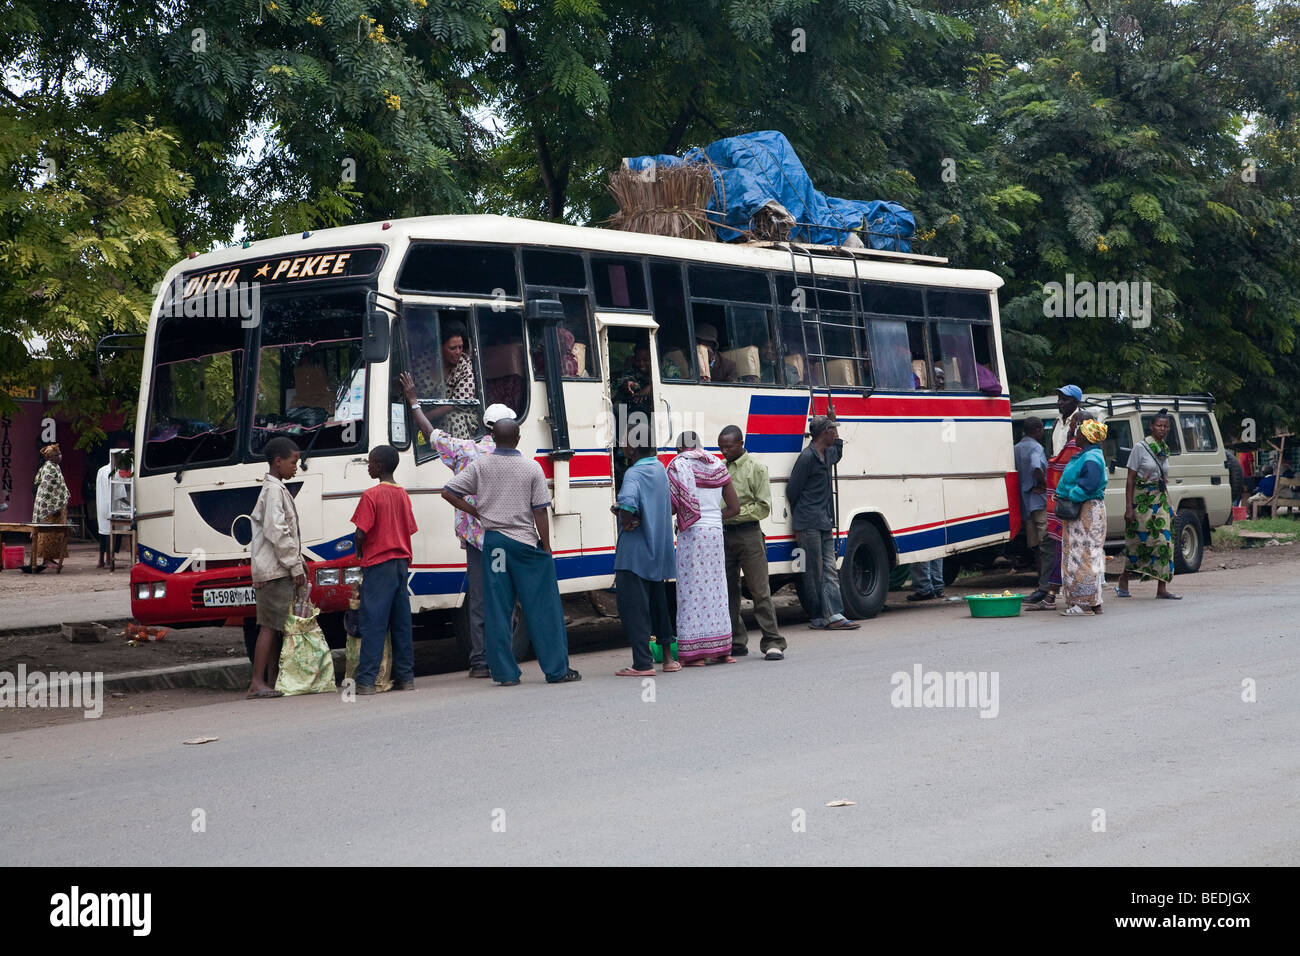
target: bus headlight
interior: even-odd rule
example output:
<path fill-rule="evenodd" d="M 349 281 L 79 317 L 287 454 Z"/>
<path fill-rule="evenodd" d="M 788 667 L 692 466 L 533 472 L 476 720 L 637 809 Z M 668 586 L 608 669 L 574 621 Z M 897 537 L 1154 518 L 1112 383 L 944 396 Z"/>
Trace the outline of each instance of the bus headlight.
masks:
<path fill-rule="evenodd" d="M 157 582 L 154 582 L 152 596 L 155 598 L 161 598 L 165 597 L 166 591 L 166 583 L 161 581 Z"/>
<path fill-rule="evenodd" d="M 361 584 L 363 576 L 361 567 L 350 567 L 345 569 L 344 573 L 343 582 L 346 585 Z"/>
<path fill-rule="evenodd" d="M 327 586 L 338 585 L 340 580 L 340 569 L 336 568 L 317 569 L 315 580 L 317 586 Z"/>
<path fill-rule="evenodd" d="M 144 600 L 150 598 L 150 585 L 147 583 L 141 583 L 136 585 L 136 598 L 139 600 Z"/>

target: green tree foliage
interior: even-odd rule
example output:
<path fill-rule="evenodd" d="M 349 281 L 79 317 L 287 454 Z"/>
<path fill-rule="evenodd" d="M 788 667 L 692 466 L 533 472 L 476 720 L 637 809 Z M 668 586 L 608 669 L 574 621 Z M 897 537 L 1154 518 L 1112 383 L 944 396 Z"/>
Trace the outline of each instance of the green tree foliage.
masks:
<path fill-rule="evenodd" d="M 917 214 L 920 250 L 1001 274 L 1006 370 L 1016 396 L 1048 391 L 1067 379 L 1094 390 L 1212 390 L 1231 434 L 1236 417 L 1254 417 L 1261 432 L 1293 419 L 1300 396 L 1300 281 L 1295 220 L 1300 6 L 1295 1 L 1170 3 L 1163 0 L 416 0 L 181 0 L 167 4 L 9 0 L 0 49 L 10 79 L 3 102 L 5 251 L 0 286 L 6 304 L 22 302 L 0 346 L 12 351 L 19 327 L 85 346 L 92 331 L 138 326 L 147 299 L 135 294 L 157 279 L 168 256 L 215 243 L 397 216 L 476 210 L 598 224 L 614 210 L 604 182 L 623 156 L 683 150 L 748 130 L 774 128 L 787 133 L 819 187 L 836 196 L 899 199 Z M 1079 282 L 1149 282 L 1154 296 L 1149 329 L 1107 317 L 1054 318 L 1044 314 L 1045 285 L 1071 275 Z M 82 206 L 40 177 L 40 160 L 59 149 L 71 156 Z M 83 308 L 68 291 L 79 278 L 98 298 Z M 119 156 L 143 148 L 135 171 L 119 176 Z M 132 214 L 150 224 L 123 238 L 120 220 Z M 58 307 L 33 292 L 48 289 L 64 297 Z"/>

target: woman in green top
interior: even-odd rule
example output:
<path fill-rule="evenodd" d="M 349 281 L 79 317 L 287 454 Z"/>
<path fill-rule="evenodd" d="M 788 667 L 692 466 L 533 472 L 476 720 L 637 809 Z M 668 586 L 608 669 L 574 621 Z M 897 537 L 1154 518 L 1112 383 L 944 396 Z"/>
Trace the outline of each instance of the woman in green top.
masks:
<path fill-rule="evenodd" d="M 1106 438 L 1107 426 L 1091 418 L 1080 422 L 1077 437 L 1082 450 L 1067 465 L 1056 487 L 1056 512 L 1062 519 L 1061 565 L 1064 606 L 1060 613 L 1065 616 L 1082 616 L 1101 613 L 1105 565 L 1104 545 L 1106 528 L 1104 494 L 1107 483 L 1107 471 L 1103 455 L 1098 445 Z M 1079 514 L 1072 518 L 1062 514 L 1063 499 L 1079 503 Z"/>
<path fill-rule="evenodd" d="M 1157 598 L 1177 600 L 1182 598 L 1168 591 L 1168 583 L 1174 575 L 1174 555 L 1172 541 L 1173 512 L 1170 507 L 1167 486 L 1169 448 L 1166 441 L 1171 425 L 1171 417 L 1164 408 L 1151 421 L 1150 436 L 1134 447 L 1127 463 L 1125 526 L 1125 567 L 1114 591 L 1119 598 L 1129 598 L 1129 575 L 1157 581 Z"/>

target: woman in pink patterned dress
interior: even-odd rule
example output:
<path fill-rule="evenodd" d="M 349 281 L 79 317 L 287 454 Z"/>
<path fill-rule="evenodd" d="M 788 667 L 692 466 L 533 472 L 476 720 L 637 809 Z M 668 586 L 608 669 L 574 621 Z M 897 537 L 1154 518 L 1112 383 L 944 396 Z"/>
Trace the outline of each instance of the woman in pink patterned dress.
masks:
<path fill-rule="evenodd" d="M 678 453 L 667 466 L 672 508 L 677 517 L 677 636 L 679 661 L 686 666 L 703 666 L 710 662 L 733 663 L 730 653 L 732 637 L 726 578 L 722 520 L 739 513 L 739 502 L 724 461 L 701 448 L 697 434 L 683 431 L 677 442 Z"/>

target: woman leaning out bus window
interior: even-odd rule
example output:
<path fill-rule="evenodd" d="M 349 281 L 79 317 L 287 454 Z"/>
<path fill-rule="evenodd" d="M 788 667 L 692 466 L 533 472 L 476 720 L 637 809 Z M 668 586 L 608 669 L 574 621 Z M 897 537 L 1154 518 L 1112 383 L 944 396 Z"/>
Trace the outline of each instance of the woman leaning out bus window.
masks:
<path fill-rule="evenodd" d="M 1074 617 L 1100 613 L 1102 609 L 1101 591 L 1104 585 L 1106 517 L 1104 494 L 1107 483 L 1107 471 L 1103 454 L 1099 446 L 1106 436 L 1107 426 L 1093 419 L 1085 419 L 1079 424 L 1078 435 L 1081 450 L 1066 467 L 1056 488 L 1056 512 L 1063 522 L 1061 549 L 1062 589 L 1065 600 L 1061 615 Z"/>

